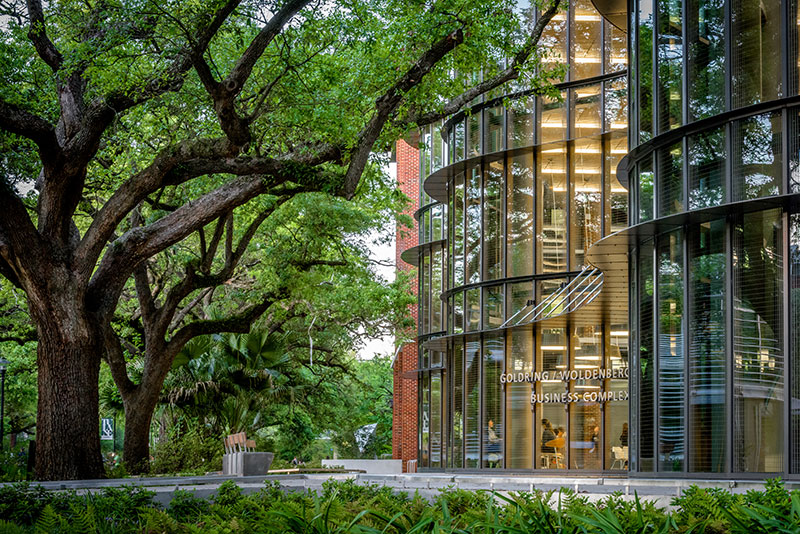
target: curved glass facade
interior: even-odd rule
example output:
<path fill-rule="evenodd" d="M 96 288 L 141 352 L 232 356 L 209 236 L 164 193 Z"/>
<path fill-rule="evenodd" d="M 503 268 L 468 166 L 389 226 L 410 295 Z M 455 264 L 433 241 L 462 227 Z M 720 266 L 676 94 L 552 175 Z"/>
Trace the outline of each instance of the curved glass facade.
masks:
<path fill-rule="evenodd" d="M 800 112 L 798 92 L 798 22 L 796 2 L 737 0 L 637 0 L 630 15 L 633 50 L 631 126 L 630 138 L 635 147 L 618 168 L 623 185 L 631 184 L 631 228 L 604 241 L 632 243 L 630 251 L 631 389 L 630 471 L 639 475 L 747 477 L 780 474 L 789 478 L 800 473 L 800 354 L 800 301 L 794 296 L 800 288 L 800 217 L 797 213 L 798 173 L 800 153 Z"/>
<path fill-rule="evenodd" d="M 560 84 L 560 99 L 523 95 L 504 103 L 501 97 L 476 103 L 470 111 L 421 132 L 421 173 L 425 186 L 421 195 L 419 263 L 419 410 L 419 466 L 424 469 L 557 469 L 594 471 L 626 469 L 628 458 L 628 341 L 627 314 L 562 314 L 565 300 L 553 301 L 552 297 L 566 292 L 591 269 L 585 253 L 600 238 L 627 227 L 628 191 L 616 177 L 616 168 L 628 149 L 627 41 L 624 33 L 603 20 L 588 0 L 575 0 L 552 20 L 542 39 L 550 46 L 547 61 L 569 62 L 567 81 Z M 541 305 L 548 308 L 533 320 L 520 320 Z"/>

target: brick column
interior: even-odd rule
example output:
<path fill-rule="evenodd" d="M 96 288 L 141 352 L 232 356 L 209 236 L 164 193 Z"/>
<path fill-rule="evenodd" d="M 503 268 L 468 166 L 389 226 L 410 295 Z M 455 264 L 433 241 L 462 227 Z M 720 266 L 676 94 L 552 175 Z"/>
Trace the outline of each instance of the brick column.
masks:
<path fill-rule="evenodd" d="M 407 461 L 417 459 L 417 411 L 418 407 L 417 378 L 404 378 L 403 374 L 417 368 L 417 342 L 412 342 L 404 345 L 396 357 L 393 372 L 394 379 L 393 388 L 393 459 L 403 459 L 403 472 L 407 471 Z M 397 176 L 399 187 L 412 201 L 405 213 L 412 215 L 419 207 L 420 186 L 419 173 L 419 150 L 402 140 L 396 143 Z M 396 236 L 396 265 L 398 270 L 411 272 L 414 268 L 400 259 L 400 253 L 418 244 L 418 227 L 415 221 L 414 228 L 398 228 Z M 409 313 L 414 319 L 414 327 L 410 335 L 416 337 L 417 330 L 418 308 L 416 303 L 409 308 Z M 413 283 L 413 294 L 417 296 L 416 276 Z"/>

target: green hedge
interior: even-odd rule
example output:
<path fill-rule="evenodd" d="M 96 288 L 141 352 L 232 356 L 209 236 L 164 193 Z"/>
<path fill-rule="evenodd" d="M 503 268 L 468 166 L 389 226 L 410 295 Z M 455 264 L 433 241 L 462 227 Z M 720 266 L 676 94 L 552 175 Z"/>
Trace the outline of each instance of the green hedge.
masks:
<path fill-rule="evenodd" d="M 417 495 L 411 498 L 382 486 L 361 486 L 351 480 L 342 482 L 327 481 L 320 492 L 286 493 L 276 484 L 269 484 L 257 493 L 245 496 L 233 481 L 224 482 L 212 500 L 199 499 L 187 491 L 177 491 L 168 508 L 162 510 L 153 500 L 154 492 L 134 487 L 113 488 L 89 495 L 79 495 L 73 492 L 51 492 L 23 483 L 0 488 L 0 533 L 256 533 L 275 534 L 288 532 L 322 534 L 499 534 L 672 533 L 800 533 L 800 493 L 786 490 L 780 480 L 767 481 L 765 490 L 736 495 L 722 489 L 701 489 L 693 486 L 672 501 L 673 511 L 669 512 L 637 497 L 628 501 L 617 493 L 592 504 L 586 497 L 565 489 L 561 493 L 522 492 L 505 495 L 483 491 L 445 490 L 432 502 Z"/>

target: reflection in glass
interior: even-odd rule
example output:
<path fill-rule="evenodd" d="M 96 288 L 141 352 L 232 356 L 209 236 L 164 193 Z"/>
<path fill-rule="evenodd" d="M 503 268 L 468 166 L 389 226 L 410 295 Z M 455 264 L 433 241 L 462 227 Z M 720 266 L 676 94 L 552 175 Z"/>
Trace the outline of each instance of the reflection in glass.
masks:
<path fill-rule="evenodd" d="M 563 272 L 567 271 L 567 255 L 566 198 L 567 189 L 566 174 L 566 146 L 563 142 L 541 146 L 537 155 L 537 184 L 538 188 L 537 203 L 537 242 L 535 247 L 537 258 L 537 273 Z"/>
<path fill-rule="evenodd" d="M 595 84 L 576 88 L 570 91 L 573 128 L 573 138 L 577 138 L 602 134 L 603 122 L 600 103 L 601 101 L 601 84 Z"/>
<path fill-rule="evenodd" d="M 687 4 L 688 79 L 689 101 L 689 122 L 718 114 L 724 110 L 725 80 L 725 66 L 724 33 L 725 29 L 724 8 L 724 0 L 686 0 Z"/>
<path fill-rule="evenodd" d="M 744 214 L 734 228 L 733 243 L 733 272 L 734 310 L 733 318 L 734 394 L 733 470 L 737 472 L 777 472 L 783 469 L 783 392 L 784 358 L 782 344 L 783 295 L 782 290 L 782 243 L 781 210 L 777 209 Z"/>
<path fill-rule="evenodd" d="M 585 252 L 591 245 L 602 237 L 602 197 L 601 182 L 602 160 L 602 145 L 600 139 L 595 138 L 577 139 L 572 146 L 573 152 L 571 159 L 571 183 L 573 190 L 572 198 L 571 231 L 571 268 L 576 269 L 583 265 Z"/>
<path fill-rule="evenodd" d="M 464 331 L 464 298 L 465 294 L 462 292 L 456 292 L 453 297 L 453 333 L 460 333 Z"/>
<path fill-rule="evenodd" d="M 484 199 L 483 203 L 484 211 L 484 258 L 485 266 L 483 280 L 491 280 L 503 277 L 503 255 L 504 251 L 503 228 L 505 213 L 503 202 L 504 160 L 500 159 L 486 164 L 484 176 Z"/>
<path fill-rule="evenodd" d="M 691 210 L 720 205 L 724 201 L 725 167 L 725 137 L 724 128 L 719 128 L 692 135 L 688 139 L 689 206 Z"/>
<path fill-rule="evenodd" d="M 780 0 L 732 0 L 730 5 L 731 17 L 731 35 L 733 40 L 731 48 L 731 105 L 733 109 L 749 105 L 782 97 L 780 63 L 777 59 L 781 57 L 781 17 L 783 13 Z"/>
<path fill-rule="evenodd" d="M 476 331 L 480 329 L 480 319 L 481 315 L 480 302 L 480 288 L 474 288 L 466 291 L 466 320 L 465 331 Z"/>
<path fill-rule="evenodd" d="M 800 410 L 795 409 L 794 406 L 800 398 L 800 328 L 796 328 L 800 323 L 800 270 L 800 214 L 792 214 L 789 218 L 790 227 L 789 232 L 789 265 L 790 271 L 789 275 L 790 291 L 790 324 L 795 326 L 786 334 L 790 336 L 791 356 L 792 360 L 790 389 L 791 393 L 790 430 L 791 464 L 790 469 L 792 473 L 800 473 Z"/>
<path fill-rule="evenodd" d="M 455 287 L 460 286 L 465 284 L 465 261 L 464 249 L 465 245 L 464 232 L 465 194 L 464 172 L 456 174 L 454 181 L 454 208 L 450 215 L 452 217 L 450 221 L 453 233 L 453 256 L 452 256 L 454 283 Z"/>
<path fill-rule="evenodd" d="M 658 314 L 659 319 L 658 344 L 658 470 L 663 472 L 668 471 L 682 471 L 685 457 L 684 440 L 684 347 L 683 324 L 683 242 L 678 231 L 660 237 L 658 249 Z"/>
<path fill-rule="evenodd" d="M 485 149 L 486 153 L 492 153 L 503 149 L 503 106 L 495 106 L 484 111 L 486 120 L 485 135 Z"/>
<path fill-rule="evenodd" d="M 443 330 L 442 321 L 442 305 L 441 294 L 443 289 L 442 285 L 444 254 L 444 250 L 440 248 L 432 253 L 431 282 L 431 293 L 429 299 L 431 310 L 431 322 L 430 331 L 435 332 Z"/>
<path fill-rule="evenodd" d="M 789 192 L 794 193 L 800 192 L 800 110 L 796 109 L 787 109 L 789 131 L 788 135 L 789 167 Z"/>
<path fill-rule="evenodd" d="M 529 301 L 531 301 L 533 297 L 532 286 L 531 282 L 518 282 L 516 283 L 507 284 L 508 291 L 507 302 L 507 317 L 511 318 L 521 310 L 527 307 Z M 516 321 L 522 319 L 521 315 L 514 320 Z"/>
<path fill-rule="evenodd" d="M 533 237 L 534 233 L 533 222 L 534 191 L 533 186 L 533 157 L 531 153 L 510 158 L 507 182 L 507 277 L 528 275 L 533 274 Z"/>
<path fill-rule="evenodd" d="M 442 384 L 441 371 L 431 372 L 431 405 L 430 428 L 430 445 L 431 449 L 430 458 L 430 467 L 435 468 L 442 468 L 441 464 L 442 456 L 441 452 L 442 442 Z"/>
<path fill-rule="evenodd" d="M 481 140 L 480 131 L 480 119 L 481 113 L 477 112 L 467 117 L 467 151 L 466 158 L 477 156 L 481 154 L 480 138 Z"/>
<path fill-rule="evenodd" d="M 609 131 L 616 135 L 627 134 L 628 119 L 627 92 L 627 83 L 625 78 L 618 78 L 613 80 L 605 82 L 605 96 L 604 109 L 605 131 Z"/>
<path fill-rule="evenodd" d="M 780 194 L 782 173 L 781 142 L 781 112 L 772 112 L 733 122 L 733 162 L 732 166 L 733 182 L 733 200 L 744 200 Z"/>
<path fill-rule="evenodd" d="M 638 373 L 638 381 L 639 388 L 638 395 L 639 439 L 638 444 L 640 467 L 640 472 L 655 472 L 654 455 L 654 432 L 655 424 L 654 415 L 655 365 L 654 342 L 654 315 L 653 311 L 654 302 L 653 249 L 652 242 L 647 242 L 638 248 L 638 277 L 637 284 L 639 303 L 638 317 L 639 321 L 639 368 L 632 371 Z"/>
<path fill-rule="evenodd" d="M 532 457 L 533 431 L 533 421 L 530 402 L 531 386 L 529 382 L 514 382 L 505 384 L 506 408 L 506 467 L 510 469 L 531 469 L 533 465 Z M 517 329 L 506 331 L 507 347 L 506 372 L 514 374 L 533 372 L 533 340 L 531 331 Z"/>
<path fill-rule="evenodd" d="M 571 43 L 571 56 L 570 60 L 571 80 L 577 80 L 597 76 L 602 73 L 602 19 L 589 0 L 572 0 L 570 7 L 572 30 L 570 39 Z"/>
<path fill-rule="evenodd" d="M 682 146 L 679 142 L 658 151 L 659 177 L 659 215 L 663 216 L 681 212 L 683 209 L 683 167 Z"/>
<path fill-rule="evenodd" d="M 464 374 L 464 348 L 462 340 L 454 340 L 452 364 L 452 369 L 450 372 L 450 377 L 452 392 L 452 425 L 449 434 L 452 445 L 452 451 L 448 458 L 454 468 L 459 468 L 463 467 L 463 453 L 464 455 L 463 442 L 464 423 L 463 414 L 464 388 L 463 384 Z"/>
<path fill-rule="evenodd" d="M 480 341 L 468 341 L 465 345 L 465 368 L 464 372 L 466 377 L 465 392 L 465 468 L 479 468 L 480 443 L 479 436 L 480 380 Z"/>
<path fill-rule="evenodd" d="M 638 45 L 639 71 L 638 104 L 637 108 L 639 116 L 639 144 L 646 142 L 653 137 L 653 101 L 652 86 L 654 77 L 652 60 L 654 20 L 653 15 L 653 0 L 641 0 L 637 3 L 639 8 L 638 17 Z"/>
<path fill-rule="evenodd" d="M 431 308 L 430 295 L 431 284 L 430 269 L 431 259 L 430 254 L 424 252 L 423 257 L 422 268 L 419 274 L 421 288 L 420 313 L 422 317 L 421 324 L 421 332 L 424 334 L 430 332 L 430 306 Z"/>
<path fill-rule="evenodd" d="M 430 373 L 423 373 L 420 381 L 422 385 L 420 392 L 420 399 L 419 424 L 420 430 L 419 434 L 420 438 L 419 443 L 419 462 L 421 467 L 429 467 L 430 425 Z"/>
<path fill-rule="evenodd" d="M 690 286 L 689 321 L 689 407 L 690 413 L 689 444 L 690 457 L 689 472 L 725 472 L 726 431 L 725 412 L 726 367 L 725 362 L 725 316 L 724 312 L 726 259 L 724 242 L 725 232 L 724 219 L 701 224 L 689 234 L 689 282 Z"/>
<path fill-rule="evenodd" d="M 653 170 L 652 156 L 642 158 L 638 166 L 638 187 L 639 223 L 653 219 L 653 208 L 654 198 L 653 183 L 654 179 Z"/>
<path fill-rule="evenodd" d="M 504 346 L 502 333 L 484 337 L 483 362 L 484 389 L 483 434 L 483 468 L 503 468 L 503 444 L 504 428 L 502 414 L 502 404 L 500 376 L 503 372 Z"/>
<path fill-rule="evenodd" d="M 683 52 L 682 29 L 682 0 L 663 0 L 658 3 L 659 14 L 658 48 L 657 52 L 659 88 L 658 108 L 659 124 L 659 131 L 664 132 L 680 126 L 682 122 L 682 70 Z"/>
<path fill-rule="evenodd" d="M 501 285 L 485 288 L 484 293 L 484 318 L 483 329 L 499 328 L 503 323 L 504 299 L 503 286 Z"/>
<path fill-rule="evenodd" d="M 605 27 L 604 31 L 605 37 L 605 72 L 608 73 L 621 71 L 626 69 L 627 63 L 627 37 L 624 31 L 617 28 L 607 21 L 604 21 Z"/>
<path fill-rule="evenodd" d="M 481 174 L 479 165 L 474 165 L 467 170 L 466 197 L 466 216 L 465 239 L 466 244 L 465 275 L 467 283 L 480 282 L 480 246 L 482 234 L 481 227 Z"/>
<path fill-rule="evenodd" d="M 565 108 L 566 92 L 562 92 L 560 100 L 552 99 L 548 97 L 541 97 L 539 109 L 539 143 L 542 144 L 565 140 L 567 136 L 566 107 Z"/>
<path fill-rule="evenodd" d="M 628 211 L 628 190 L 617 180 L 617 166 L 627 152 L 627 132 L 621 131 L 609 134 L 605 140 L 605 165 L 604 169 L 605 177 L 606 201 L 605 215 L 606 219 L 604 231 L 606 235 L 619 231 L 627 227 Z"/>
<path fill-rule="evenodd" d="M 454 151 L 455 161 L 460 161 L 464 159 L 466 154 L 465 147 L 465 124 L 463 119 L 456 123 L 455 128 L 455 141 L 454 139 L 455 150 Z"/>
<path fill-rule="evenodd" d="M 509 149 L 529 146 L 533 144 L 534 125 L 533 104 L 533 98 L 518 98 L 510 101 L 506 109 L 508 126 L 508 133 L 507 146 Z"/>

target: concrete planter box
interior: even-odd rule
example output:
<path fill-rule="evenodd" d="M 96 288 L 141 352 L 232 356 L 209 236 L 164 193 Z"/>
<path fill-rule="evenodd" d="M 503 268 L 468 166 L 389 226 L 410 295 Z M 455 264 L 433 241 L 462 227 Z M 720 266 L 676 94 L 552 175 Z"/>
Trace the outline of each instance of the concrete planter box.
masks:
<path fill-rule="evenodd" d="M 347 470 L 356 470 L 363 471 L 368 474 L 402 474 L 402 460 L 389 460 L 335 459 L 326 459 L 322 461 L 322 467 L 335 467 L 339 466 Z"/>
<path fill-rule="evenodd" d="M 274 458 L 274 453 L 270 452 L 236 452 L 223 455 L 223 475 L 234 476 L 243 476 L 266 475 Z"/>

